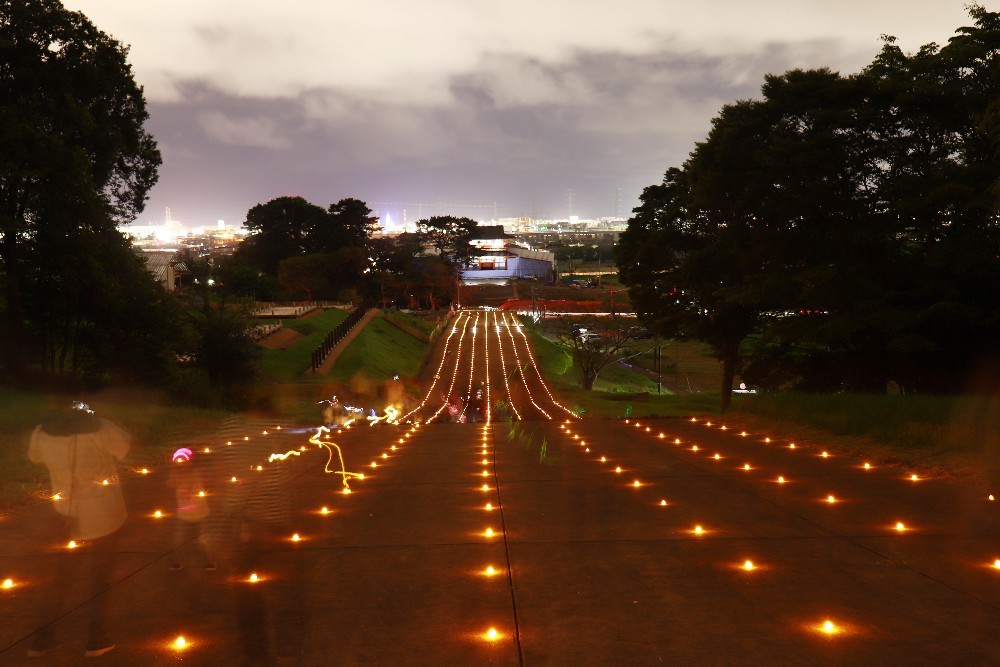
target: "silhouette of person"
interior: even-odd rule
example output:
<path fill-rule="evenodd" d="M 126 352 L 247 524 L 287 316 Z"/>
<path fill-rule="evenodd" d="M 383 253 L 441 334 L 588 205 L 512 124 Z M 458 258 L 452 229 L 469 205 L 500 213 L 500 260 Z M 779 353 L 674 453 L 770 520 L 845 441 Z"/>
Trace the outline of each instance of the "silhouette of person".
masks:
<path fill-rule="evenodd" d="M 128 433 L 107 419 L 99 417 L 85 403 L 75 402 L 53 408 L 31 435 L 28 453 L 30 461 L 46 465 L 51 482 L 54 513 L 51 527 L 55 539 L 67 547 L 72 539 L 78 545 L 61 556 L 52 593 L 47 597 L 43 610 L 45 624 L 35 637 L 27 655 L 34 657 L 46 655 L 57 647 L 54 625 L 62 610 L 67 596 L 76 580 L 88 577 L 93 595 L 85 656 L 94 657 L 110 652 L 115 647 L 105 632 L 109 585 L 116 554 L 117 532 L 125 522 L 127 513 L 116 464 L 129 450 L 132 438 Z"/>

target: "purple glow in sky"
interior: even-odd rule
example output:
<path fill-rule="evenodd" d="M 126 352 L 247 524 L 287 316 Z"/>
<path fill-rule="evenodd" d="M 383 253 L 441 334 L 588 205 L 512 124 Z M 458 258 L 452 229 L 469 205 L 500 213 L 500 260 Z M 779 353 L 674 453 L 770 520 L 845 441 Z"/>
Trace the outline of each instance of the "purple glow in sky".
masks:
<path fill-rule="evenodd" d="M 757 0 L 544 0 L 493 2 L 474 0 L 375 0 L 368 2 L 185 0 L 63 0 L 66 8 L 83 11 L 99 28 L 132 47 L 130 59 L 149 100 L 151 129 L 165 159 L 141 222 L 162 222 L 165 206 L 186 225 L 242 222 L 249 207 L 281 195 L 300 195 L 321 206 L 355 196 L 398 224 L 405 206 L 409 220 L 446 213 L 484 219 L 513 216 L 559 217 L 568 214 L 568 188 L 573 190 L 573 213 L 588 218 L 615 214 L 615 191 L 620 189 L 620 212 L 627 216 L 644 187 L 660 180 L 667 167 L 681 164 L 722 104 L 757 95 L 765 73 L 826 66 L 846 74 L 858 71 L 878 53 L 881 33 L 895 34 L 906 52 L 930 41 L 945 43 L 957 27 L 969 24 L 963 0 Z"/>

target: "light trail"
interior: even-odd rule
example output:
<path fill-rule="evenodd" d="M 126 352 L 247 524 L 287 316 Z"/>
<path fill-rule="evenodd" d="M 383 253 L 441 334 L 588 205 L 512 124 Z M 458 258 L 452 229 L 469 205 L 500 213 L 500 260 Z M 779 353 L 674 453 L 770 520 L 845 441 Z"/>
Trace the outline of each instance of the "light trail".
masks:
<path fill-rule="evenodd" d="M 442 353 L 442 357 L 431 384 L 424 398 L 419 405 L 402 417 L 399 421 L 405 421 L 411 416 L 419 410 L 423 408 L 430 399 L 437 384 L 445 361 L 448 357 L 448 350 L 450 346 L 452 338 L 457 331 L 459 321 L 463 319 L 463 315 L 460 314 L 453 325 L 445 342 L 445 347 Z"/>
<path fill-rule="evenodd" d="M 536 409 L 547 419 L 553 419 L 535 400 L 529 387 L 521 365 L 516 343 L 507 320 L 505 313 L 503 316 L 505 326 L 513 348 L 519 374 L 525 387 L 529 400 Z"/>
<path fill-rule="evenodd" d="M 522 418 L 515 405 L 509 384 L 505 361 L 500 325 L 497 322 L 496 315 L 494 311 L 494 325 L 495 331 L 498 341 L 497 343 L 501 362 L 503 376 L 507 394 L 508 404 L 519 422 Z"/>
<path fill-rule="evenodd" d="M 520 323 L 516 323 L 515 327 L 523 340 L 525 347 L 526 353 L 542 387 L 548 395 L 550 401 L 556 406 L 561 409 L 573 418 L 579 419 L 578 415 L 570 409 L 558 402 L 545 381 L 536 362 L 529 343 Z"/>

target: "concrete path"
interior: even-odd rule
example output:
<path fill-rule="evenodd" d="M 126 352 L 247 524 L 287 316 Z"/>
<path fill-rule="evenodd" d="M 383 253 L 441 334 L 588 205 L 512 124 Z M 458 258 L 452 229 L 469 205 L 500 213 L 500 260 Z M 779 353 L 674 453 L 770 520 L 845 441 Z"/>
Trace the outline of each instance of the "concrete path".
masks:
<path fill-rule="evenodd" d="M 943 478 L 911 480 L 907 470 L 883 466 L 866 470 L 862 462 L 813 442 L 791 442 L 779 433 L 742 433 L 737 425 L 702 419 L 617 422 L 575 419 L 554 401 L 533 366 L 530 349 L 508 317 L 460 314 L 438 344 L 424 404 L 411 416 L 429 424 L 355 426 L 332 435 L 346 462 L 351 493 L 343 493 L 342 475 L 324 473 L 332 447 L 308 442 L 311 433 L 255 429 L 232 446 L 259 453 L 307 450 L 261 467 L 287 476 L 293 517 L 265 535 L 253 566 L 239 557 L 240 534 L 218 572 L 203 572 L 194 558 L 182 572 L 170 572 L 170 517 L 156 519 L 156 508 L 170 509 L 164 469 L 124 476 L 132 516 L 120 543 L 111 596 L 110 630 L 119 645 L 95 664 L 270 665 L 263 657 L 300 646 L 301 656 L 279 664 L 326 665 L 843 665 L 1000 665 L 1000 578 L 997 510 L 984 491 Z M 39 607 L 59 562 L 80 555 L 45 541 L 40 531 L 47 508 L 38 504 L 0 522 L 0 577 L 12 577 L 15 587 L 0 591 L 0 664 L 74 665 L 82 662 L 86 620 L 94 600 L 81 581 L 56 624 L 63 646 L 42 660 L 23 657 L 40 626 Z M 481 382 L 493 401 L 509 398 L 521 421 L 468 424 L 441 423 L 441 394 L 474 392 Z M 219 475 L 209 485 L 216 508 L 232 490 Z M 260 661 L 244 657 L 242 630 Z M 224 442 L 208 442 L 210 458 L 226 448 Z M 263 515 L 249 515 L 250 529 L 263 527 Z M 186 637 L 186 650 L 171 648 L 178 635 Z"/>

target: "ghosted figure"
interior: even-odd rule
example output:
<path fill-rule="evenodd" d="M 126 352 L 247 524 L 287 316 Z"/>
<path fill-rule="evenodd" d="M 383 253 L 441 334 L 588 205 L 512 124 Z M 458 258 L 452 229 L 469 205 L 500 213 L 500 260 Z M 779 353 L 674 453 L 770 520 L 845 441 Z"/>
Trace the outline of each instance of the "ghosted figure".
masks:
<path fill-rule="evenodd" d="M 209 506 L 206 496 L 204 480 L 197 462 L 191 449 L 183 447 L 175 451 L 172 457 L 173 464 L 167 483 L 174 489 L 176 498 L 176 519 L 173 543 L 174 558 L 169 569 L 176 572 L 184 568 L 184 562 L 181 558 L 182 549 L 187 542 L 193 541 L 203 553 L 206 571 L 215 571 L 217 567 L 216 561 L 204 538 L 202 527 L 209 515 Z"/>
<path fill-rule="evenodd" d="M 304 629 L 307 621 L 307 604 L 303 581 L 301 552 L 292 541 L 292 486 L 296 469 L 295 459 L 269 461 L 270 453 L 297 450 L 303 439 L 302 432 L 271 420 L 235 418 L 227 421 L 220 436 L 222 440 L 233 444 L 222 449 L 214 463 L 220 467 L 214 473 L 223 482 L 220 504 L 215 517 L 213 531 L 218 537 L 237 581 L 236 600 L 237 623 L 244 665 L 256 665 L 296 662 L 301 654 Z M 259 586 L 246 581 L 255 572 L 265 580 Z"/>
<path fill-rule="evenodd" d="M 30 461 L 46 465 L 50 477 L 54 512 L 50 528 L 53 542 L 68 550 L 60 556 L 53 588 L 43 606 L 45 626 L 37 633 L 28 654 L 32 657 L 45 655 L 57 647 L 54 625 L 62 611 L 67 595 L 78 580 L 87 579 L 93 596 L 85 655 L 92 657 L 106 653 L 115 647 L 105 632 L 109 585 L 116 554 L 117 532 L 128 518 L 116 463 L 125 456 L 131 444 L 131 436 L 109 420 L 96 416 L 87 404 L 77 403 L 53 409 L 31 435 L 28 454 Z M 75 550 L 68 547 L 71 540 L 77 543 Z"/>

